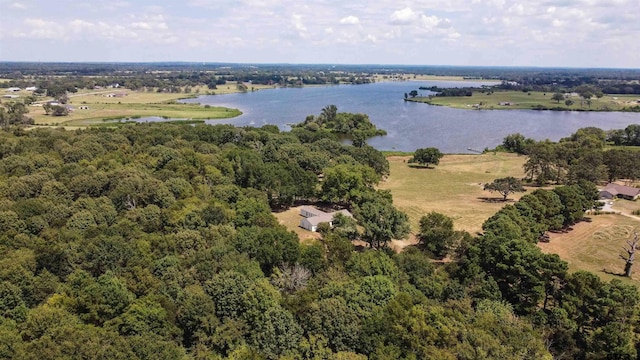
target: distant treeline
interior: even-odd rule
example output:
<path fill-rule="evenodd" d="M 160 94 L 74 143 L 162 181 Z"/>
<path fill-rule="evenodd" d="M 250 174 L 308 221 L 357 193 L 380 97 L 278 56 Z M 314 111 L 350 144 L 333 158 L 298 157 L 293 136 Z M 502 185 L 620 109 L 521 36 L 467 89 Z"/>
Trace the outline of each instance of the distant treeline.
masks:
<path fill-rule="evenodd" d="M 472 96 L 473 91 L 481 91 L 480 88 L 469 87 L 453 88 L 443 88 L 435 86 L 427 87 L 422 86 L 418 88 L 421 90 L 428 90 L 436 93 L 431 96 L 453 97 Z"/>

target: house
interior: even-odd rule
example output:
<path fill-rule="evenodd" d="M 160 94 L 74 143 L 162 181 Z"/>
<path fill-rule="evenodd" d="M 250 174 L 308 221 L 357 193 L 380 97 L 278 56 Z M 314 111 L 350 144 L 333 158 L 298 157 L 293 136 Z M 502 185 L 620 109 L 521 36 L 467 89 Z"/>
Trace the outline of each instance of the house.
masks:
<path fill-rule="evenodd" d="M 332 222 L 335 215 L 339 213 L 352 218 L 352 214 L 346 210 L 341 210 L 333 212 L 328 213 L 320 210 L 313 207 L 307 206 L 303 206 L 300 210 L 300 215 L 304 217 L 300 222 L 300 227 L 313 232 L 317 231 L 317 228 L 320 223 L 328 223 L 331 228 Z"/>
<path fill-rule="evenodd" d="M 605 186 L 605 188 L 599 191 L 600 197 L 602 199 L 606 199 L 621 198 L 629 200 L 636 200 L 640 195 L 640 188 L 631 187 L 617 184 L 613 183 L 610 183 Z"/>

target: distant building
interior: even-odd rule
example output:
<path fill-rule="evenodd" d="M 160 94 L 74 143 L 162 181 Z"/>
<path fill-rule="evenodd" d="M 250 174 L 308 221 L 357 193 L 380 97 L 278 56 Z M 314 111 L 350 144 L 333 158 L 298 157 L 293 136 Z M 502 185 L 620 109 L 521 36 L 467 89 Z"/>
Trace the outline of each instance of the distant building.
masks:
<path fill-rule="evenodd" d="M 621 198 L 629 200 L 637 200 L 640 195 L 640 188 L 631 187 L 617 184 L 613 183 L 608 183 L 605 188 L 599 191 L 600 199 L 606 199 Z"/>
<path fill-rule="evenodd" d="M 19 95 L 5 94 L 7 95 L 3 95 L 2 98 L 7 98 L 12 99 L 19 98 Z"/>
<path fill-rule="evenodd" d="M 7 92 L 17 92 L 21 90 L 19 87 L 10 87 L 5 90 Z"/>
<path fill-rule="evenodd" d="M 38 88 L 34 86 L 30 87 L 25 88 L 26 91 L 34 91 L 38 90 Z"/>
<path fill-rule="evenodd" d="M 509 106 L 514 105 L 510 102 L 500 102 L 499 105 L 502 106 Z"/>
<path fill-rule="evenodd" d="M 110 98 L 123 97 L 128 96 L 128 93 L 109 93 L 102 96 Z"/>
<path fill-rule="evenodd" d="M 335 215 L 339 213 L 352 218 L 352 214 L 346 210 L 341 210 L 329 213 L 320 210 L 313 207 L 307 206 L 303 206 L 300 210 L 300 215 L 304 217 L 300 223 L 300 227 L 313 232 L 317 231 L 317 228 L 320 223 L 328 223 L 331 228 L 333 226 L 332 222 Z"/>

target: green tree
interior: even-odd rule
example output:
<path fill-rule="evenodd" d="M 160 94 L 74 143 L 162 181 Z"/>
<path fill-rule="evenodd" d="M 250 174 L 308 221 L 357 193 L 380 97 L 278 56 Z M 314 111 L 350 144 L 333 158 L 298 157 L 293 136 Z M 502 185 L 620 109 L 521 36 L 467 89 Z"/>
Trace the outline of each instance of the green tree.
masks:
<path fill-rule="evenodd" d="M 521 181 L 513 177 L 507 177 L 496 179 L 490 183 L 486 183 L 484 186 L 484 190 L 487 190 L 491 192 L 497 192 L 503 196 L 503 201 L 507 200 L 508 195 L 517 192 L 522 192 L 526 191 L 522 185 Z"/>
<path fill-rule="evenodd" d="M 407 236 L 410 229 L 407 215 L 394 207 L 392 201 L 377 191 L 373 196 L 362 204 L 357 206 L 355 210 L 356 218 L 361 226 L 365 228 L 362 237 L 372 248 L 379 249 L 385 247 L 390 240 L 395 239 L 401 239 Z"/>
<path fill-rule="evenodd" d="M 529 146 L 535 143 L 534 139 L 529 138 L 525 138 L 522 134 L 518 133 L 514 133 L 516 134 L 511 134 L 506 136 L 503 140 L 502 146 L 507 150 L 522 155 L 527 154 L 527 150 Z"/>
<path fill-rule="evenodd" d="M 409 160 L 409 163 L 417 163 L 424 166 L 428 168 L 430 164 L 438 165 L 440 160 L 444 155 L 438 149 L 433 147 L 427 148 L 419 148 L 414 152 L 414 156 Z"/>
<path fill-rule="evenodd" d="M 552 95 L 551 99 L 557 102 L 558 103 L 563 100 L 564 100 L 564 95 L 562 93 L 558 92 L 557 92 Z"/>
<path fill-rule="evenodd" d="M 380 180 L 380 176 L 370 167 L 362 165 L 353 165 L 341 164 L 326 169 L 323 183 L 322 184 L 322 198 L 327 201 L 346 204 L 352 201 L 356 201 L 362 197 L 365 192 L 372 190 L 374 185 Z"/>
<path fill-rule="evenodd" d="M 418 236 L 419 244 L 428 251 L 438 258 L 442 258 L 446 256 L 451 248 L 460 237 L 460 233 L 455 231 L 453 225 L 453 220 L 448 216 L 435 212 L 431 212 L 420 218 L 419 225 L 420 230 Z"/>
<path fill-rule="evenodd" d="M 277 359 L 297 348 L 302 335 L 302 329 L 297 323 L 291 314 L 286 310 L 276 307 L 267 310 L 253 328 L 251 342 L 268 359 Z"/>

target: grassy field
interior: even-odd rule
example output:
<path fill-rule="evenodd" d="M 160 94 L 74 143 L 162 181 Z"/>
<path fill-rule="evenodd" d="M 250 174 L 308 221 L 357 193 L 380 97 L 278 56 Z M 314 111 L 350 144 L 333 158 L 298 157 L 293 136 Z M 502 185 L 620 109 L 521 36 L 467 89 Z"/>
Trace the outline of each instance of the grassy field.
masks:
<path fill-rule="evenodd" d="M 82 90 L 69 96 L 69 104 L 75 109 L 68 116 L 56 117 L 46 115 L 42 106 L 37 106 L 53 99 L 44 97 L 39 98 L 34 106 L 29 106 L 29 116 L 33 118 L 38 125 L 71 126 L 84 126 L 98 124 L 103 124 L 105 120 L 145 117 L 160 117 L 178 119 L 217 119 L 234 117 L 241 114 L 240 110 L 217 107 L 207 107 L 196 104 L 180 104 L 176 100 L 203 95 L 225 94 L 241 92 L 235 84 L 219 85 L 217 89 L 209 89 L 205 86 L 192 87 L 190 92 L 170 93 L 151 91 L 132 91 L 124 88 L 91 90 Z M 247 84 L 248 92 L 274 88 L 272 86 Z M 32 94 L 24 90 L 14 94 L 21 96 L 18 101 Z M 123 94 L 123 96 L 113 97 L 108 97 L 107 94 Z M 79 109 L 85 106 L 89 109 Z"/>
<path fill-rule="evenodd" d="M 431 211 L 439 212 L 453 218 L 455 228 L 473 233 L 480 231 L 482 223 L 506 204 L 500 201 L 487 201 L 489 197 L 496 199 L 500 196 L 482 190 L 482 183 L 491 181 L 496 178 L 508 176 L 523 177 L 522 165 L 526 158 L 510 154 L 499 153 L 476 155 L 445 155 L 435 169 L 410 168 L 407 163 L 409 156 L 389 156 L 391 171 L 389 178 L 378 187 L 392 191 L 395 205 L 409 215 L 413 233 L 417 231 L 420 217 Z M 624 263 L 619 257 L 626 240 L 630 238 L 636 229 L 640 232 L 640 217 L 630 216 L 631 212 L 640 208 L 640 202 L 616 200 L 612 209 L 623 214 L 609 215 L 593 215 L 590 222 L 581 222 L 565 233 L 550 233 L 550 243 L 540 243 L 539 247 L 546 253 L 555 253 L 569 263 L 570 271 L 587 270 L 599 275 L 605 280 L 618 278 L 629 283 L 640 281 L 640 266 L 634 271 L 632 280 L 617 275 L 623 270 Z M 526 193 L 521 193 L 509 196 L 513 202 Z M 405 244 L 397 243 L 400 247 Z"/>
<path fill-rule="evenodd" d="M 557 102 L 551 99 L 553 93 L 533 92 L 527 93 L 520 91 L 498 91 L 490 94 L 486 93 L 474 92 L 471 97 L 418 97 L 408 100 L 443 106 L 466 109 L 533 109 L 540 107 L 548 109 L 557 108 L 565 110 L 586 111 L 620 111 L 626 108 L 640 105 L 638 102 L 639 96 L 635 95 L 608 95 L 598 99 L 594 97 L 591 101 L 590 106 L 579 97 L 570 97 L 574 104 L 570 106 L 565 105 L 564 101 Z M 510 103 L 510 105 L 500 105 L 500 103 Z"/>
<path fill-rule="evenodd" d="M 525 161 L 525 157 L 505 153 L 468 155 L 445 155 L 435 169 L 415 168 L 407 166 L 408 156 L 389 156 L 391 174 L 378 188 L 391 190 L 394 200 L 394 204 L 409 215 L 413 231 L 417 230 L 420 217 L 431 211 L 439 212 L 452 217 L 456 228 L 474 233 L 481 230 L 481 226 L 484 221 L 504 206 L 505 202 L 497 201 L 500 196 L 483 190 L 483 183 L 490 182 L 497 178 L 509 176 L 524 177 L 522 166 Z M 509 200 L 517 200 L 523 193 L 510 195 Z"/>
<path fill-rule="evenodd" d="M 121 104 L 105 103 L 96 103 L 94 104 L 87 104 L 88 109 L 79 109 L 80 105 L 72 104 L 76 110 L 70 112 L 68 116 L 57 117 L 46 115 L 42 107 L 30 107 L 30 111 L 29 116 L 33 117 L 36 124 L 49 125 L 84 126 L 104 123 L 107 120 L 126 118 L 145 117 L 151 117 L 155 116 L 179 119 L 215 119 L 235 117 L 241 114 L 239 110 L 220 107 L 212 107 L 206 108 L 200 105 L 196 104 L 162 103 L 125 103 Z"/>
<path fill-rule="evenodd" d="M 624 261 L 618 257 L 623 253 L 623 248 L 626 244 L 625 240 L 631 239 L 633 232 L 640 228 L 640 223 L 638 219 L 622 215 L 597 215 L 591 217 L 592 222 L 583 222 L 576 224 L 568 233 L 550 233 L 550 243 L 539 243 L 538 246 L 546 253 L 556 253 L 564 260 L 568 262 L 570 271 L 585 270 L 597 274 L 606 281 L 615 278 L 637 284 L 640 279 L 640 267 L 636 266 L 632 274 L 632 280 L 620 276 L 624 268 Z"/>

